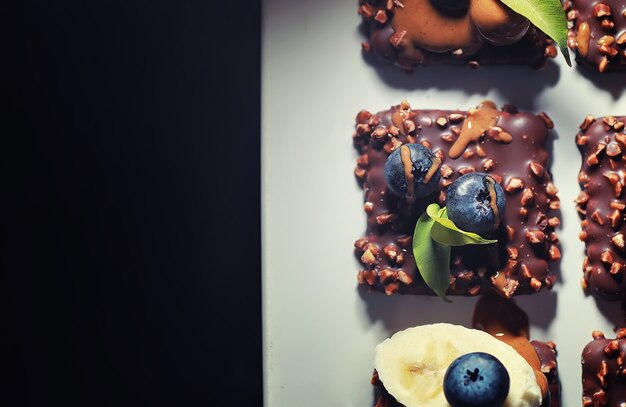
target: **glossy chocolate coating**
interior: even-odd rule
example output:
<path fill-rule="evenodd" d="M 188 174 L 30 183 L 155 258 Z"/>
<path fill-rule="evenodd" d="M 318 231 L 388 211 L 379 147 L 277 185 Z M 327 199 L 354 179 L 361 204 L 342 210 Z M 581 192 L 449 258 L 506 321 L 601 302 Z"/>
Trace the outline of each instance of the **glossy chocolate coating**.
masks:
<path fill-rule="evenodd" d="M 475 171 L 487 172 L 504 187 L 506 199 L 506 209 L 501 224 L 492 237 L 499 239 L 497 244 L 453 247 L 451 258 L 451 284 L 448 290 L 448 295 L 475 295 L 494 291 L 505 297 L 521 294 L 532 294 L 544 287 L 552 288 L 556 278 L 550 271 L 551 260 L 559 261 L 558 239 L 555 229 L 560 222 L 556 212 L 560 204 L 549 170 L 549 155 L 545 147 L 550 137 L 548 116 L 519 113 L 512 107 L 500 111 L 496 125 L 486 133 L 496 132 L 495 137 L 484 135 L 476 142 L 471 142 L 460 157 L 451 160 L 448 153 L 469 113 L 462 111 L 421 110 L 402 110 L 400 105 L 374 115 L 363 110 L 358 116 L 354 144 L 361 155 L 355 172 L 363 187 L 367 225 L 366 236 L 355 243 L 355 253 L 365 268 L 358 273 L 358 281 L 374 290 L 391 293 L 433 295 L 432 290 L 423 281 L 416 267 L 412 252 L 412 237 L 417 219 L 432 201 L 445 206 L 445 189 L 457 178 L 464 173 Z M 384 164 L 389 153 L 400 144 L 422 142 L 442 158 L 439 191 L 429 198 L 411 205 L 387 192 L 384 176 Z M 398 116 L 399 112 L 408 112 L 404 126 L 408 131 L 399 133 L 391 118 Z M 497 134 L 501 131 L 512 137 L 509 143 L 497 140 Z"/>
<path fill-rule="evenodd" d="M 429 2 L 429 0 L 407 0 L 401 1 L 359 0 L 359 13 L 362 17 L 367 29 L 368 40 L 364 45 L 364 51 L 373 53 L 383 60 L 407 70 L 424 65 L 464 65 L 477 68 L 483 65 L 527 65 L 537 68 L 544 67 L 548 56 L 552 58 L 558 54 L 552 41 L 535 27 L 531 26 L 519 40 L 510 45 L 498 46 L 489 43 L 476 32 L 472 40 L 446 48 L 438 45 L 432 49 L 425 45 L 421 46 L 409 40 L 413 34 L 422 32 L 426 28 L 417 24 L 408 25 L 405 30 L 396 32 L 394 21 L 397 11 L 410 6 L 412 2 Z M 445 27 L 438 30 L 434 27 L 428 35 L 437 39 L 445 34 L 454 32 L 455 28 Z M 458 20 L 463 17 L 451 15 Z M 446 13 L 442 11 L 442 17 L 446 18 Z"/>
<path fill-rule="evenodd" d="M 587 344 L 583 350 L 581 359 L 582 367 L 583 407 L 593 406 L 620 407 L 626 403 L 626 374 L 624 363 L 626 359 L 626 341 L 623 332 L 618 332 L 618 337 L 614 339 L 605 338 L 601 332 L 594 332 L 594 340 Z"/>
<path fill-rule="evenodd" d="M 580 238 L 585 242 L 586 256 L 583 266 L 583 285 L 589 288 L 592 294 L 610 300 L 620 300 L 626 296 L 626 281 L 623 276 L 626 269 L 626 249 L 620 246 L 620 238 L 626 235 L 626 225 L 624 221 L 624 196 L 622 190 L 626 168 L 621 149 L 626 150 L 626 135 L 623 128 L 626 117 L 608 117 L 596 119 L 589 117 L 584 121 L 575 139 L 582 156 L 582 164 L 579 175 L 579 181 L 582 191 L 577 200 L 577 210 L 583 218 Z"/>
<path fill-rule="evenodd" d="M 621 71 L 626 70 L 626 15 L 626 0 L 569 0 L 564 2 L 564 7 L 571 25 L 568 43 L 569 47 L 576 52 L 576 59 L 578 63 L 594 67 L 600 72 Z"/>

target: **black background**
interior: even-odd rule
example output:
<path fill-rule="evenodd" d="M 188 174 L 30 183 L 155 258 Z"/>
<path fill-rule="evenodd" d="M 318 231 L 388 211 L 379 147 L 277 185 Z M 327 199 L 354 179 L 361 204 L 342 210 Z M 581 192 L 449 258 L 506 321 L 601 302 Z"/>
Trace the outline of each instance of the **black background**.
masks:
<path fill-rule="evenodd" d="M 0 153 L 3 180 L 0 253 L 1 359 L 3 405 L 29 406 L 222 405 L 258 405 L 262 404 L 260 256 L 260 1 L 220 2 L 204 0 L 168 1 L 40 1 L 12 0 L 0 3 L 2 31 Z"/>

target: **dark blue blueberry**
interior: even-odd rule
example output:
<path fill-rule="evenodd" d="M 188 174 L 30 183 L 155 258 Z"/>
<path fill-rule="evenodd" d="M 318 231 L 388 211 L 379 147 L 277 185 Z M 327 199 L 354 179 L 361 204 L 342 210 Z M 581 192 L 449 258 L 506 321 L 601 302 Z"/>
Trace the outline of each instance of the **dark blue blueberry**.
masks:
<path fill-rule="evenodd" d="M 503 189 L 492 177 L 484 173 L 469 173 L 460 177 L 449 186 L 447 193 L 446 204 L 448 217 L 462 230 L 483 235 L 494 231 L 499 225 L 505 210 L 505 198 Z"/>
<path fill-rule="evenodd" d="M 399 197 L 406 198 L 410 204 L 416 199 L 423 198 L 433 193 L 437 188 L 440 178 L 440 174 L 439 167 L 441 163 L 440 159 L 434 155 L 431 150 L 419 144 L 405 144 L 391 153 L 387 159 L 385 166 L 385 177 L 388 188 L 393 194 Z M 412 183 L 412 189 L 409 185 L 407 178 L 413 178 Z M 435 168 L 429 174 L 429 171 L 434 164 Z M 408 168 L 409 172 L 406 171 L 405 164 L 409 164 Z"/>
<path fill-rule="evenodd" d="M 504 365 L 496 358 L 488 353 L 476 352 L 463 355 L 453 361 L 446 371 L 443 384 L 444 394 L 449 404 L 453 407 L 501 407 L 508 394 L 510 385 L 510 377 Z"/>

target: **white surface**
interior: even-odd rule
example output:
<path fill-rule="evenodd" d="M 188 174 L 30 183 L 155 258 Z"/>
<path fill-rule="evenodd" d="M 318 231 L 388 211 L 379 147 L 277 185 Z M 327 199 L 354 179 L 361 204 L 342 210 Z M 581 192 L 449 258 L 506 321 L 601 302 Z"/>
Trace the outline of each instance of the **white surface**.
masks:
<path fill-rule="evenodd" d="M 573 139 L 585 115 L 626 114 L 626 73 L 600 76 L 567 67 L 562 58 L 542 72 L 523 67 L 484 68 L 476 72 L 461 68 L 422 68 L 410 76 L 395 68 L 369 65 L 361 56 L 360 44 L 364 39 L 358 30 L 357 0 L 268 0 L 264 2 L 262 65 L 262 182 L 264 361 L 265 406 L 373 406 L 371 379 L 374 346 L 395 331 L 419 324 L 441 321 L 469 325 L 475 299 L 454 297 L 451 305 L 432 297 L 365 295 L 357 289 L 356 274 L 359 266 L 353 254 L 353 242 L 365 233 L 365 214 L 361 211 L 363 197 L 353 175 L 356 155 L 351 138 L 356 114 L 362 107 L 374 112 L 384 110 L 406 98 L 414 108 L 467 109 L 488 98 L 499 104 L 511 103 L 531 112 L 547 111 L 556 125 L 552 171 L 562 203 L 561 247 L 563 256 L 560 281 L 552 291 L 517 299 L 517 303 L 530 315 L 532 339 L 556 341 L 564 407 L 581 405 L 580 351 L 591 338 L 591 330 L 602 329 L 609 335 L 621 318 L 618 303 L 599 304 L 582 293 L 580 282 L 584 246 L 577 238 L 580 226 L 573 202 L 579 191 L 576 177 L 581 161 Z"/>

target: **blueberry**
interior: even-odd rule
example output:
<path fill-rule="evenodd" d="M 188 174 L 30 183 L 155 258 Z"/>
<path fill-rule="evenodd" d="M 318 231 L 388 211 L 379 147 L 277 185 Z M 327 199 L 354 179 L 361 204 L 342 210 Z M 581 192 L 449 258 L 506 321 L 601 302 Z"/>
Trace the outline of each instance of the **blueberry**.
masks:
<path fill-rule="evenodd" d="M 419 144 L 405 144 L 391 153 L 387 159 L 385 166 L 385 177 L 387 184 L 389 190 L 396 196 L 406 198 L 407 202 L 412 203 L 418 198 L 423 198 L 433 193 L 437 188 L 440 178 L 439 166 L 442 162 L 431 150 Z"/>
<path fill-rule="evenodd" d="M 484 173 L 469 173 L 460 177 L 449 186 L 446 201 L 448 217 L 462 230 L 476 233 L 482 235 L 492 232 L 498 227 L 505 210 L 505 200 L 503 188 L 490 176 Z"/>
<path fill-rule="evenodd" d="M 444 394 L 451 407 L 501 407 L 508 395 L 510 384 L 510 377 L 504 365 L 496 358 L 488 353 L 476 352 L 463 355 L 453 361 L 446 371 L 443 384 Z"/>

